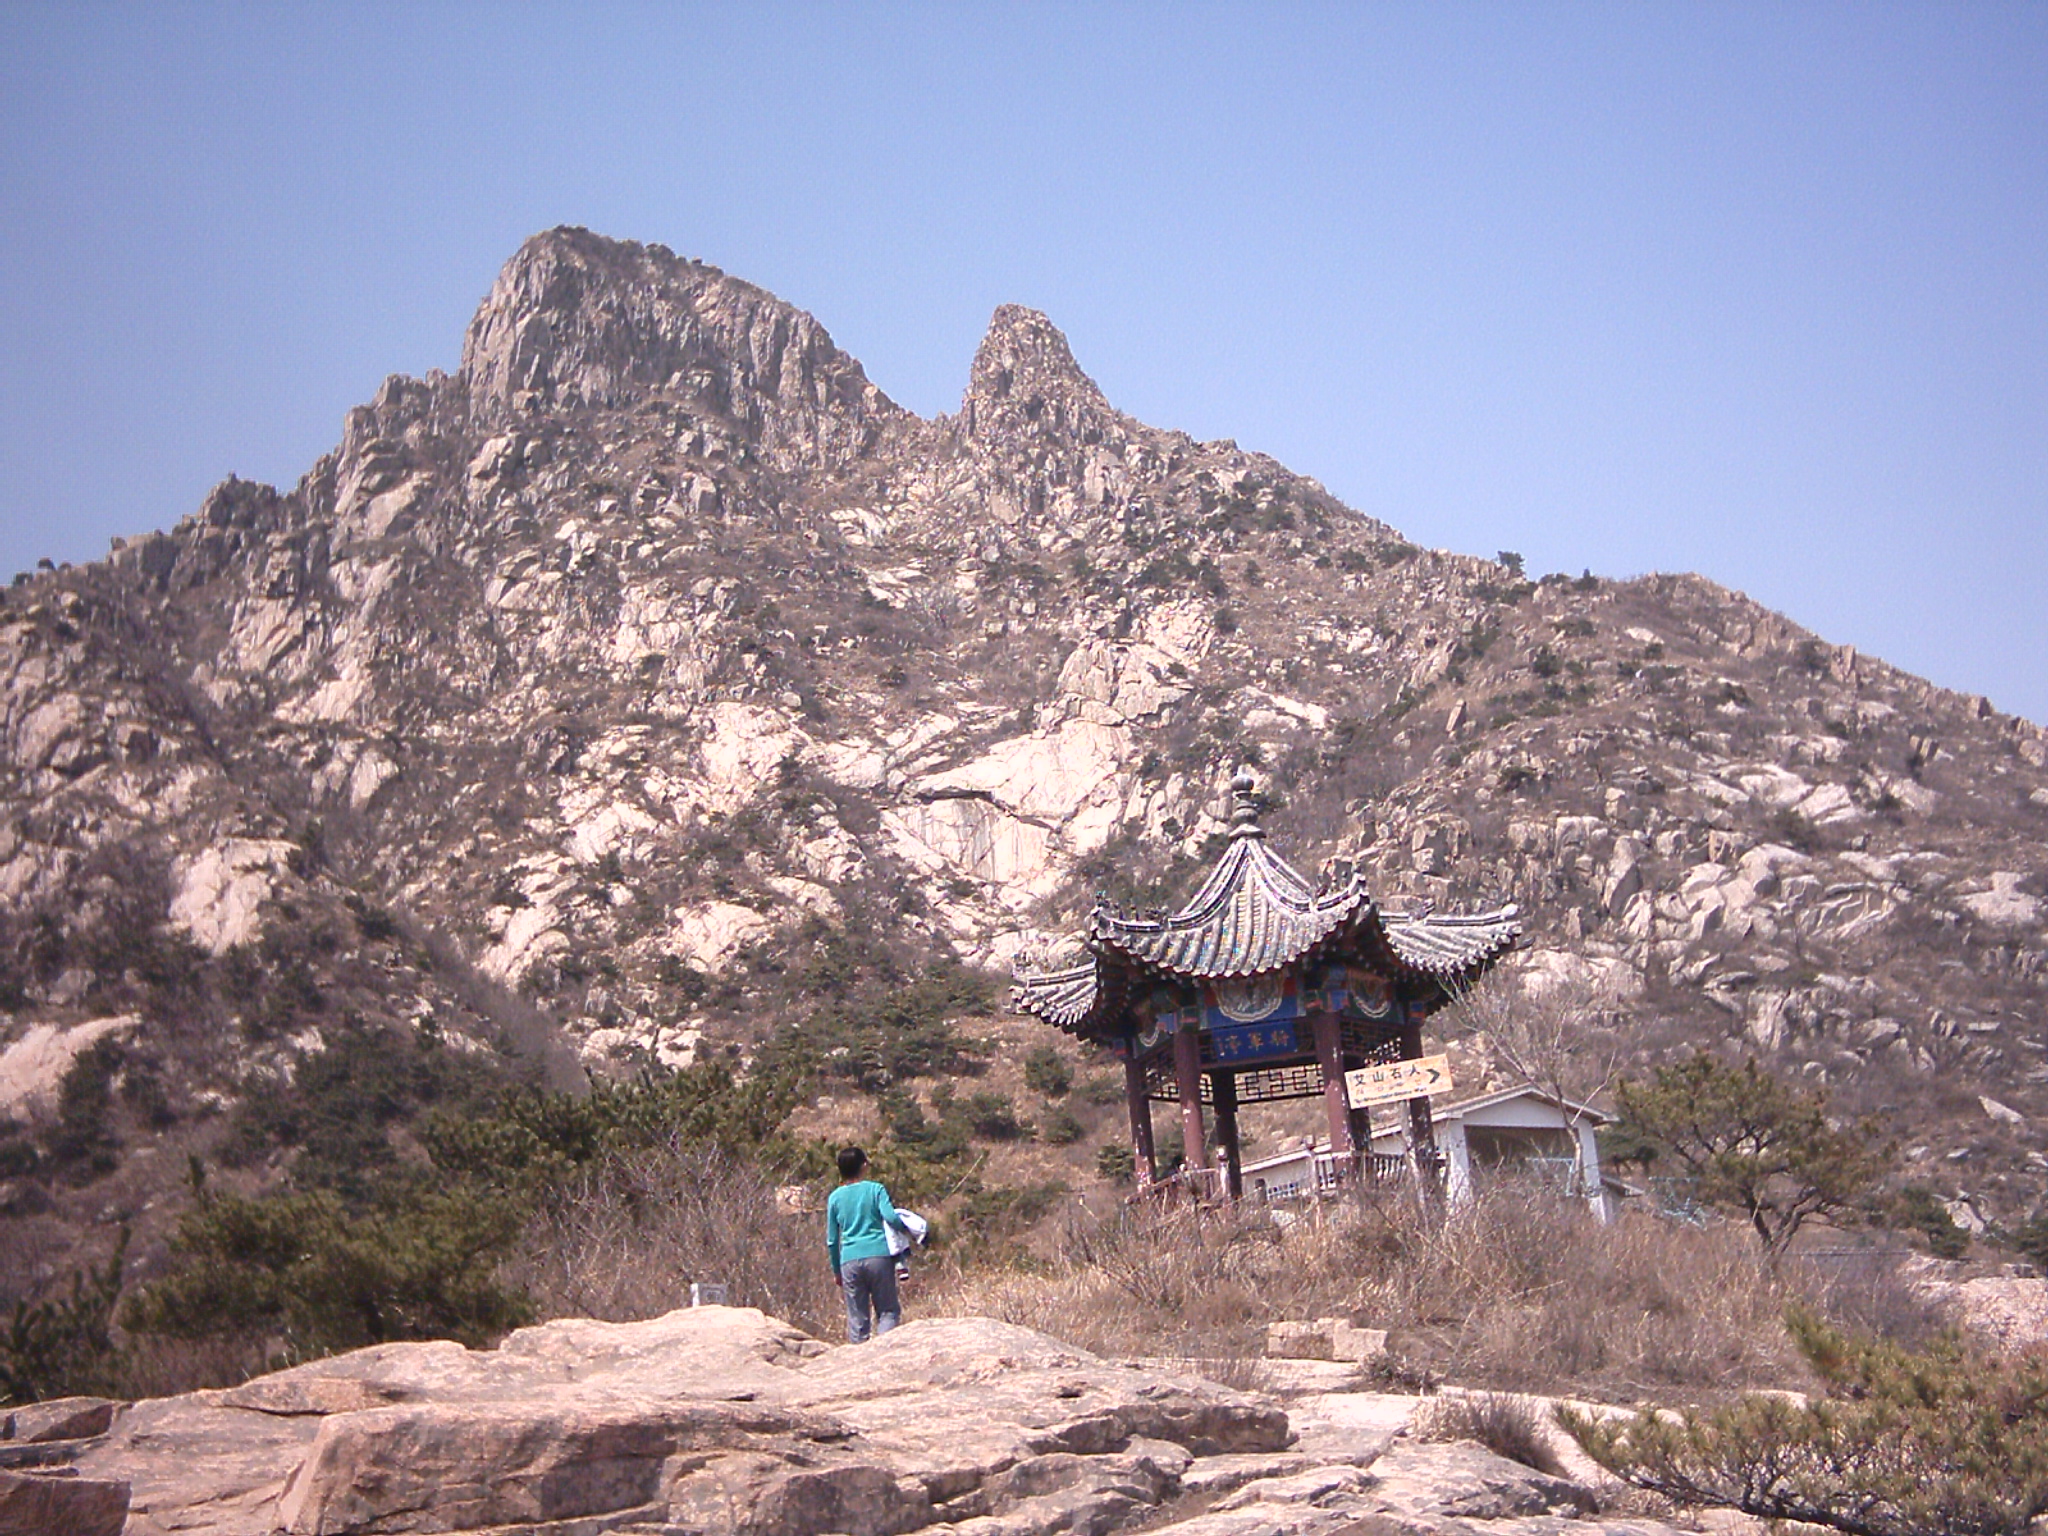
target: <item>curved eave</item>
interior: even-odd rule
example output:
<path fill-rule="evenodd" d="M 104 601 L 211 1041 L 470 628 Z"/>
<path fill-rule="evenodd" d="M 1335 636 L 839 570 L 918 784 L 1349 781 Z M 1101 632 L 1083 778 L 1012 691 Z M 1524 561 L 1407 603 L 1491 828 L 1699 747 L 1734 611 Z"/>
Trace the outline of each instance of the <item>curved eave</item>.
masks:
<path fill-rule="evenodd" d="M 1122 988 L 1105 973 L 1099 961 L 1092 957 L 1084 963 L 1054 971 L 1020 973 L 1014 978 L 1010 1004 L 1016 1012 L 1030 1014 L 1064 1031 L 1084 1038 L 1102 1034 L 1120 1006 Z"/>
<path fill-rule="evenodd" d="M 1474 982 L 1518 944 L 1522 932 L 1517 908 L 1510 906 L 1492 912 L 1458 915 L 1395 916 L 1382 913 L 1379 926 L 1386 949 L 1404 972 L 1433 982 L 1446 993 Z"/>

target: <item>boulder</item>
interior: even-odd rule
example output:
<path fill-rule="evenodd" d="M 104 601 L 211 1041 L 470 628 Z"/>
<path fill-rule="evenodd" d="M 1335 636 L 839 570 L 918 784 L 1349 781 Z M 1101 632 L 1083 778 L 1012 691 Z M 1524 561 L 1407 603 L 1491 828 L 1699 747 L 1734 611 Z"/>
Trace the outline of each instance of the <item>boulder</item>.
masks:
<path fill-rule="evenodd" d="M 85 1396 L 75 1396 L 41 1401 L 10 1410 L 0 1422 L 0 1440 L 22 1443 L 44 1443 L 93 1437 L 106 1433 L 113 1421 L 118 1404 L 108 1399 Z"/>
<path fill-rule="evenodd" d="M 1386 1353 L 1387 1330 L 1355 1327 L 1342 1318 L 1326 1317 L 1310 1322 L 1276 1321 L 1268 1325 L 1266 1354 L 1270 1357 L 1282 1359 L 1336 1361 L 1360 1364 Z"/>
<path fill-rule="evenodd" d="M 1332 1358 L 1329 1332 L 1320 1322 L 1283 1320 L 1269 1323 L 1267 1329 L 1266 1352 L 1268 1356 L 1285 1359 L 1328 1360 Z"/>
<path fill-rule="evenodd" d="M 1471 1443 L 1418 1443 L 1406 1431 L 1420 1398 L 1338 1391 L 1296 1399 L 1293 1410 L 1180 1372 L 1168 1362 L 1111 1362 L 1032 1330 L 985 1318 L 918 1319 L 865 1346 L 829 1346 L 751 1308 L 702 1307 L 626 1325 L 567 1318 L 516 1332 L 487 1352 L 446 1342 L 382 1345 L 268 1375 L 236 1388 L 135 1404 L 122 1411 L 86 1403 L 45 1411 L 52 1425 L 111 1412 L 111 1433 L 81 1451 L 73 1474 L 0 1481 L 0 1536 L 52 1531 L 225 1536 L 570 1536 L 686 1530 L 704 1536 L 898 1536 L 927 1529 L 962 1536 L 1103 1535 L 1137 1528 L 1180 1536 L 1524 1535 L 1570 1517 L 1575 1531 L 1664 1533 L 1662 1525 L 1599 1523 L 1585 1487 L 1506 1461 Z M 1302 1326 L 1326 1346 L 1349 1348 L 1368 1331 L 1326 1318 Z"/>
<path fill-rule="evenodd" d="M 1597 1506 L 1591 1491 L 1581 1485 L 1504 1458 L 1470 1441 L 1431 1443 L 1400 1440 L 1372 1464 L 1375 1499 L 1387 1510 L 1414 1518 L 1448 1518 L 1484 1521 L 1547 1515 L 1572 1517 L 1589 1513 Z"/>
<path fill-rule="evenodd" d="M 889 1536 L 943 1522 L 991 1536 L 1051 1530 L 1111 1531 L 1178 1495 L 1183 1474 L 1203 1458 L 1280 1456 L 1292 1431 L 1277 1405 L 1190 1376 L 1107 1361 L 1027 1329 L 975 1317 L 916 1320 L 865 1346 L 832 1348 L 750 1308 L 702 1307 L 630 1325 L 567 1319 L 516 1332 L 490 1352 L 444 1342 L 378 1346 L 266 1376 L 237 1388 L 136 1405 L 78 1463 L 89 1476 L 134 1480 L 137 1536 L 177 1530 L 248 1536 L 503 1530 L 595 1531 L 642 1525 L 728 1532 Z M 1259 1465 L 1256 1476 L 1303 1470 L 1296 1462 Z"/>
<path fill-rule="evenodd" d="M 580 1402 L 566 1393 L 494 1404 L 432 1403 L 348 1412 L 327 1417 L 278 1504 L 277 1525 L 291 1536 L 340 1536 L 351 1532 L 458 1531 L 631 1512 L 657 1518 L 665 1508 L 670 1460 L 684 1453 L 727 1483 L 731 1467 L 759 1468 L 748 1489 L 756 1503 L 775 1497 L 799 1507 L 810 1496 L 785 1489 L 792 1478 L 815 1480 L 825 1473 L 790 1467 L 787 1452 L 799 1443 L 825 1445 L 847 1438 L 844 1428 L 827 1419 L 745 1404 L 680 1402 L 630 1398 Z M 830 1467 L 833 1478 L 859 1485 L 861 1466 Z M 884 1523 L 865 1522 L 878 1536 Z"/>
<path fill-rule="evenodd" d="M 121 1536 L 129 1511 L 129 1488 L 125 1482 L 0 1470 L 0 1536 L 115 1536 Z"/>

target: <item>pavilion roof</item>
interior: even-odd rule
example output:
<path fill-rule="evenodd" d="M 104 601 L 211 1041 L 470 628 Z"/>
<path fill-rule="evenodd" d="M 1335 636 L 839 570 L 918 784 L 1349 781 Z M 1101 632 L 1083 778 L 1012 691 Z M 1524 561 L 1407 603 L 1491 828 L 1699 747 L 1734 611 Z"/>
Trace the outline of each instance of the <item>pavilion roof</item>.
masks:
<path fill-rule="evenodd" d="M 1381 911 L 1356 873 L 1334 888 L 1318 890 L 1266 844 L 1248 774 L 1233 781 L 1236 802 L 1229 846 L 1191 901 L 1174 913 L 1128 914 L 1100 902 L 1091 913 L 1084 935 L 1088 958 L 1062 967 L 1019 970 L 1013 991 L 1013 1006 L 1075 1034 L 1094 1035 L 1113 1023 L 1137 977 L 1192 981 L 1263 975 L 1301 962 L 1340 937 L 1398 977 L 1405 975 L 1446 988 L 1471 980 L 1515 945 L 1521 929 L 1515 907 L 1471 915 L 1393 914 Z"/>
<path fill-rule="evenodd" d="M 1254 821 L 1235 828 L 1227 850 L 1192 901 L 1173 914 L 1129 916 L 1098 906 L 1089 919 L 1090 946 L 1120 955 L 1146 971 L 1190 979 L 1245 977 L 1273 971 L 1299 960 L 1374 904 L 1357 875 L 1336 890 L 1319 892 L 1268 847 Z"/>

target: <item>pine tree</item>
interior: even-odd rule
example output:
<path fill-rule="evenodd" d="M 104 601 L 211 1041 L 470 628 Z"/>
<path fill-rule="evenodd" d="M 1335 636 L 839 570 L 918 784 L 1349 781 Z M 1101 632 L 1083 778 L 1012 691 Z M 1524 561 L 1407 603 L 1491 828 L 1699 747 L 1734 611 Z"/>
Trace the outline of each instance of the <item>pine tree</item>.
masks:
<path fill-rule="evenodd" d="M 1599 1465 L 1632 1485 L 1686 1504 L 1727 1505 L 1762 1518 L 1812 1522 L 1858 1536 L 2022 1536 L 2048 1508 L 2048 1357 L 2038 1352 L 2007 1359 L 1978 1356 L 1952 1335 L 1917 1353 L 1888 1341 L 1850 1339 L 1805 1310 L 1794 1310 L 1786 1319 L 1795 1341 L 1829 1392 L 1804 1404 L 1790 1397 L 1754 1395 L 1706 1413 L 1647 1410 L 1619 1421 L 1561 1408 L 1557 1419 Z"/>

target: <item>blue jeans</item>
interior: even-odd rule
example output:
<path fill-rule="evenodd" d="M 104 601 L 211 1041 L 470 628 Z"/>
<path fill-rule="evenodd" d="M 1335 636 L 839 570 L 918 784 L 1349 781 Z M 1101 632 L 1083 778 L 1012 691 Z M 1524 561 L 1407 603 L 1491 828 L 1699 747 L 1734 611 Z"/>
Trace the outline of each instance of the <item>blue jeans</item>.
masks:
<path fill-rule="evenodd" d="M 876 1336 L 891 1331 L 900 1321 L 900 1304 L 894 1258 L 884 1255 L 843 1262 L 840 1273 L 848 1314 L 848 1336 L 851 1343 L 866 1342 L 870 1336 L 870 1307 L 874 1312 L 872 1331 Z"/>

